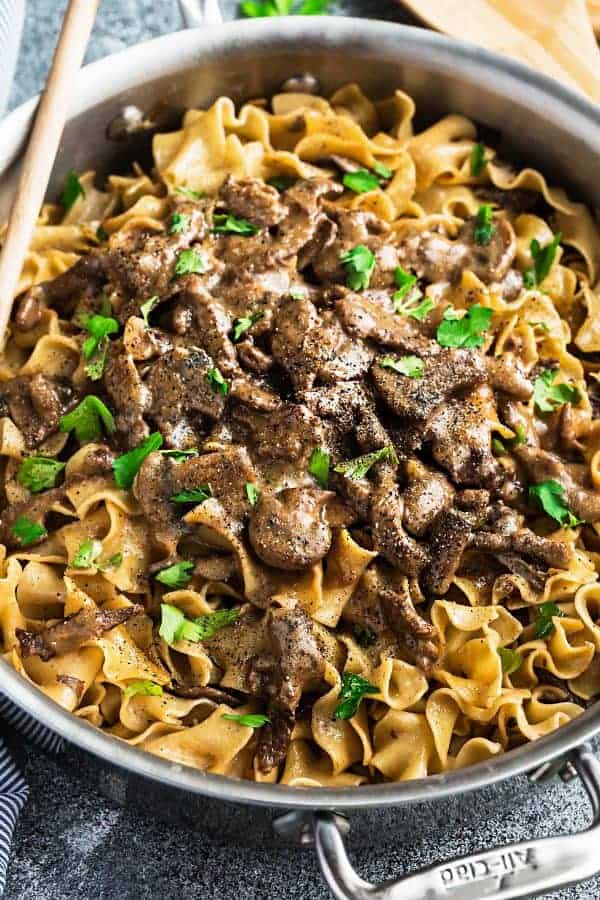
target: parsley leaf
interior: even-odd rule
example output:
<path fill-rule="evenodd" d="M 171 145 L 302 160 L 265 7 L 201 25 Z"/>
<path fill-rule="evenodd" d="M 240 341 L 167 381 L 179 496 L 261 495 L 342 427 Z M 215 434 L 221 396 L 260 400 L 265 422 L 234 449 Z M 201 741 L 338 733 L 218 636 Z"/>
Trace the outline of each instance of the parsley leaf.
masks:
<path fill-rule="evenodd" d="M 381 184 L 377 175 L 365 169 L 358 169 L 357 171 L 345 173 L 342 180 L 343 186 L 358 194 L 364 193 L 378 189 Z"/>
<path fill-rule="evenodd" d="M 212 490 L 210 484 L 206 484 L 192 489 L 184 490 L 170 496 L 169 501 L 177 503 L 203 503 L 212 496 Z"/>
<path fill-rule="evenodd" d="M 259 728 L 271 721 L 269 717 L 263 714 L 222 714 L 221 718 L 228 720 L 235 721 L 244 726 L 254 728 Z"/>
<path fill-rule="evenodd" d="M 214 367 L 206 373 L 206 380 L 214 391 L 220 393 L 224 396 L 227 395 L 229 389 L 229 385 L 218 368 Z"/>
<path fill-rule="evenodd" d="M 283 192 L 293 185 L 296 181 L 295 177 L 284 175 L 277 175 L 268 179 L 267 184 L 276 188 L 279 192 Z"/>
<path fill-rule="evenodd" d="M 35 522 L 24 516 L 19 516 L 10 528 L 12 535 L 19 541 L 22 546 L 28 546 L 47 536 L 48 532 L 42 524 Z"/>
<path fill-rule="evenodd" d="M 264 313 L 260 312 L 254 314 L 236 319 L 234 322 L 234 329 L 233 334 L 234 342 L 238 342 L 244 333 L 248 331 L 257 321 L 264 317 Z"/>
<path fill-rule="evenodd" d="M 102 543 L 98 540 L 88 538 L 80 545 L 70 565 L 75 568 L 90 568 L 102 551 Z"/>
<path fill-rule="evenodd" d="M 517 651 L 504 647 L 499 647 L 497 652 L 500 657 L 502 672 L 508 675 L 512 674 L 518 670 L 523 662 L 523 658 Z"/>
<path fill-rule="evenodd" d="M 529 268 L 524 270 L 522 274 L 523 284 L 525 288 L 530 290 L 534 288 L 536 284 L 535 272 L 533 268 Z"/>
<path fill-rule="evenodd" d="M 565 613 L 552 601 L 547 601 L 536 608 L 537 617 L 534 628 L 535 636 L 539 639 L 547 637 L 552 634 L 555 629 L 553 621 L 553 617 L 557 617 L 561 618 L 565 617 Z"/>
<path fill-rule="evenodd" d="M 251 506 L 255 506 L 259 499 L 260 491 L 257 485 L 251 482 L 246 481 L 245 484 L 245 490 L 248 501 Z"/>
<path fill-rule="evenodd" d="M 199 253 L 193 248 L 182 250 L 177 256 L 174 271 L 174 276 L 177 277 L 188 274 L 202 274 L 208 270 L 208 265 L 206 260 L 203 255 Z"/>
<path fill-rule="evenodd" d="M 96 561 L 96 567 L 102 571 L 113 568 L 118 568 L 122 564 L 123 560 L 123 554 L 120 552 L 118 552 L 103 563 L 101 563 Z"/>
<path fill-rule="evenodd" d="M 395 293 L 393 297 L 395 312 L 399 314 L 414 318 L 418 321 L 424 321 L 435 305 L 431 298 L 425 298 L 415 306 L 411 305 L 422 296 L 420 293 L 403 303 L 398 301 Z"/>
<path fill-rule="evenodd" d="M 384 368 L 388 368 L 400 374 L 414 378 L 422 378 L 424 374 L 423 362 L 419 357 L 412 355 L 402 357 L 395 359 L 389 355 L 384 357 L 379 361 L 379 365 Z"/>
<path fill-rule="evenodd" d="M 342 679 L 342 683 L 338 697 L 338 703 L 333 714 L 335 719 L 351 719 L 358 711 L 359 706 L 362 699 L 365 694 L 378 694 L 380 689 L 361 676 L 350 672 L 344 672 Z"/>
<path fill-rule="evenodd" d="M 398 288 L 393 297 L 394 301 L 401 301 L 411 289 L 416 285 L 417 281 L 416 275 L 409 273 L 402 266 L 397 266 L 394 275 L 396 284 Z"/>
<path fill-rule="evenodd" d="M 292 15 L 320 15 L 325 13 L 329 4 L 329 0 L 305 0 L 300 5 L 294 4 L 293 0 L 245 0 L 240 4 L 240 8 L 244 15 L 248 17 L 268 17 Z"/>
<path fill-rule="evenodd" d="M 92 360 L 86 364 L 84 368 L 88 378 L 92 381 L 97 381 L 102 378 L 106 365 L 108 354 L 108 342 L 106 342 L 104 346 L 99 349 Z"/>
<path fill-rule="evenodd" d="M 185 587 L 191 579 L 194 566 L 194 563 L 190 561 L 182 561 L 165 568 L 157 573 L 155 577 L 157 581 L 171 588 L 178 588 Z"/>
<path fill-rule="evenodd" d="M 82 352 L 85 359 L 90 360 L 96 353 L 102 344 L 108 345 L 107 336 L 119 332 L 119 324 L 116 319 L 102 315 L 95 314 L 85 318 L 82 323 L 84 328 L 88 331 L 90 336 L 83 341 Z"/>
<path fill-rule="evenodd" d="M 125 688 L 123 694 L 127 698 L 137 695 L 150 696 L 163 696 L 163 690 L 162 686 L 149 680 L 134 680 L 136 681 L 129 682 Z"/>
<path fill-rule="evenodd" d="M 373 166 L 373 170 L 380 179 L 387 180 L 393 177 L 393 171 L 386 166 L 382 162 L 376 161 Z"/>
<path fill-rule="evenodd" d="M 476 218 L 476 222 L 474 230 L 474 239 L 477 244 L 485 246 L 490 243 L 492 237 L 495 231 L 495 227 L 492 221 L 492 208 L 491 204 L 484 204 L 479 207 Z"/>
<path fill-rule="evenodd" d="M 60 202 L 64 209 L 65 213 L 69 211 L 75 203 L 79 197 L 84 197 L 85 193 L 84 189 L 75 171 L 71 170 L 68 174 L 65 183 Z"/>
<path fill-rule="evenodd" d="M 492 310 L 479 304 L 474 304 L 469 308 L 464 316 L 460 317 L 454 308 L 450 306 L 446 308 L 442 321 L 438 327 L 436 336 L 439 344 L 444 347 L 467 348 L 474 348 L 481 347 L 485 342 L 483 334 L 489 327 L 492 317 Z"/>
<path fill-rule="evenodd" d="M 103 242 L 108 240 L 109 235 L 100 223 L 96 231 L 96 237 L 98 241 Z"/>
<path fill-rule="evenodd" d="M 307 295 L 305 289 L 300 287 L 295 287 L 290 290 L 290 298 L 297 300 L 301 300 L 305 299 Z"/>
<path fill-rule="evenodd" d="M 372 645 L 376 640 L 376 634 L 370 627 L 361 625 L 357 623 L 353 625 L 353 635 L 356 641 L 361 647 L 366 648 Z"/>
<path fill-rule="evenodd" d="M 259 228 L 244 218 L 239 218 L 227 213 L 223 214 L 213 213 L 213 231 L 216 233 L 225 233 L 236 234 L 246 236 L 251 236 L 258 233 Z"/>
<path fill-rule="evenodd" d="M 472 148 L 470 156 L 470 170 L 472 175 L 476 177 L 480 176 L 487 161 L 485 158 L 485 148 L 483 144 L 477 143 Z"/>
<path fill-rule="evenodd" d="M 199 455 L 199 450 L 196 448 L 191 448 L 189 449 L 175 449 L 163 450 L 159 451 L 165 456 L 170 457 L 176 462 L 181 462 L 191 457 L 195 457 Z"/>
<path fill-rule="evenodd" d="M 201 199 L 203 196 L 203 194 L 185 186 L 178 186 L 174 188 L 176 192 L 192 199 L 197 200 Z"/>
<path fill-rule="evenodd" d="M 150 327 L 149 317 L 151 313 L 155 307 L 160 301 L 159 295 L 155 295 L 151 297 L 140 306 L 140 311 L 142 315 L 143 320 L 147 329 Z"/>
<path fill-rule="evenodd" d="M 379 450 L 365 454 L 356 458 L 339 464 L 335 466 L 334 471 L 342 474 L 351 480 L 357 480 L 365 477 L 373 465 L 379 461 L 388 460 L 394 465 L 398 465 L 398 458 L 393 447 L 389 446 L 385 446 Z"/>
<path fill-rule="evenodd" d="M 235 623 L 239 616 L 239 608 L 223 609 L 192 619 L 187 618 L 181 610 L 169 604 L 162 603 L 161 608 L 161 622 L 159 634 L 166 642 L 170 644 L 183 639 L 195 642 L 210 639 L 221 629 Z M 193 567 L 193 563 L 186 563 L 185 565 Z M 162 570 L 166 572 L 170 570 Z"/>
<path fill-rule="evenodd" d="M 577 519 L 567 506 L 563 499 L 565 491 L 562 485 L 558 482 L 554 480 L 547 480 L 534 485 L 529 485 L 529 497 L 533 500 L 537 501 L 546 514 L 557 521 L 560 524 L 569 527 L 574 527 L 582 522 L 582 520 Z"/>
<path fill-rule="evenodd" d="M 61 417 L 59 423 L 59 428 L 62 433 L 69 432 L 73 430 L 77 439 L 81 443 L 95 441 L 101 437 L 103 427 L 108 434 L 113 434 L 116 430 L 116 425 L 112 413 L 96 395 L 87 395 L 76 408 Z"/>
<path fill-rule="evenodd" d="M 375 267 L 375 257 L 371 250 L 364 245 L 360 244 L 350 250 L 340 255 L 340 260 L 346 271 L 346 284 L 351 290 L 356 291 L 367 288 Z"/>
<path fill-rule="evenodd" d="M 555 258 L 558 247 L 562 238 L 562 234 L 558 232 L 549 244 L 542 248 L 537 239 L 533 238 L 530 244 L 530 249 L 534 262 L 534 268 L 535 280 L 538 286 L 542 283 L 549 273 Z"/>
<path fill-rule="evenodd" d="M 163 441 L 163 436 L 158 432 L 154 432 L 147 437 L 134 449 L 118 457 L 113 461 L 112 465 L 115 481 L 118 487 L 125 489 L 129 489 L 132 485 L 138 471 L 145 459 L 153 452 L 161 448 Z"/>
<path fill-rule="evenodd" d="M 566 403 L 577 404 L 581 399 L 581 394 L 577 387 L 562 383 L 554 384 L 554 379 L 558 373 L 558 368 L 545 371 L 534 380 L 534 403 L 537 409 L 541 412 L 553 412 L 557 407 Z"/>
<path fill-rule="evenodd" d="M 174 212 L 170 219 L 168 230 L 168 234 L 177 234 L 183 232 L 189 227 L 191 220 L 191 216 L 186 213 Z"/>
<path fill-rule="evenodd" d="M 20 484 L 27 488 L 33 493 L 38 493 L 54 486 L 58 475 L 65 467 L 66 464 L 51 458 L 32 456 L 22 460 L 18 471 L 17 478 Z"/>
<path fill-rule="evenodd" d="M 309 460 L 308 469 L 309 473 L 315 477 L 321 488 L 325 489 L 327 487 L 330 467 L 330 456 L 329 452 L 321 448 L 315 448 L 312 452 Z"/>

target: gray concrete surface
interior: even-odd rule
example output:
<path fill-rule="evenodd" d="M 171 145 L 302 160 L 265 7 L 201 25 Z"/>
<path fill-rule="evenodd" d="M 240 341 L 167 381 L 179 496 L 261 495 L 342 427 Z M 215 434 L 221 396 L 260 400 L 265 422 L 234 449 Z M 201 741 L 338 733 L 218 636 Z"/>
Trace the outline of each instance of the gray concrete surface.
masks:
<path fill-rule="evenodd" d="M 226 900 L 239 897 L 245 900 L 315 900 L 327 897 L 311 852 L 264 849 L 260 851 L 211 845 L 196 834 L 156 822 L 140 811 L 119 809 L 78 781 L 76 772 L 67 771 L 29 746 L 19 750 L 19 760 L 31 787 L 31 798 L 17 829 L 5 900 L 189 900 Z M 417 841 L 381 853 L 375 844 L 352 857 L 364 878 L 381 881 L 448 857 L 524 838 L 572 831 L 586 827 L 589 811 L 581 785 L 556 783 L 539 790 L 524 808 L 500 810 L 476 831 L 470 825 L 469 800 L 464 801 L 463 827 L 448 834 L 442 829 L 426 830 L 417 810 L 401 812 L 414 818 Z M 103 0 L 87 58 L 92 60 L 136 42 L 182 27 L 175 0 Z M 11 99 L 13 107 L 42 87 L 65 0 L 29 0 L 24 38 Z M 397 21 L 409 18 L 390 0 L 347 0 L 335 5 L 335 11 Z M 600 878 L 583 885 L 552 894 L 553 900 L 597 900 L 600 896 Z M 224 0 L 227 18 L 236 16 L 236 0 Z"/>

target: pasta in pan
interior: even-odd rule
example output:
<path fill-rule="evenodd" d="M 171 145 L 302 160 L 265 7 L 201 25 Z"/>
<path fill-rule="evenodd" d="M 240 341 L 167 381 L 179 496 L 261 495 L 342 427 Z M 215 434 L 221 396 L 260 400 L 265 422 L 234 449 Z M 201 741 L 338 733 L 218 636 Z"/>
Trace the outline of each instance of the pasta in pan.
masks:
<path fill-rule="evenodd" d="M 600 363 L 600 237 L 590 211 L 531 168 L 515 169 L 463 116 L 451 115 L 415 133 L 413 100 L 402 92 L 375 104 L 349 84 L 329 98 L 287 93 L 236 108 L 228 97 L 185 114 L 180 131 L 153 137 L 154 170 L 110 177 L 100 190 L 92 172 L 69 176 L 61 204 L 44 206 L 23 270 L 7 349 L 0 363 L 0 452 L 4 505 L 1 517 L 0 637 L 4 658 L 57 703 L 105 732 L 166 759 L 217 774 L 302 787 L 343 786 L 418 778 L 471 765 L 544 735 L 577 717 L 600 691 Z"/>

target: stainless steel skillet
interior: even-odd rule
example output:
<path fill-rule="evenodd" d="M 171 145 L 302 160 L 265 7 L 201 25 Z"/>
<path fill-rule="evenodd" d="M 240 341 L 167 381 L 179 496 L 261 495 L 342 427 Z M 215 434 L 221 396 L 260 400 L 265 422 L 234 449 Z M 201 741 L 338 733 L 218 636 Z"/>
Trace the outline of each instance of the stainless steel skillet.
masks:
<path fill-rule="evenodd" d="M 585 99 L 515 63 L 431 33 L 371 20 L 303 18 L 232 23 L 215 29 L 206 28 L 160 38 L 91 65 L 82 71 L 76 108 L 66 130 L 51 189 L 57 193 L 68 169 L 94 168 L 107 173 L 144 149 L 142 141 L 114 142 L 107 137 L 107 126 L 129 104 L 148 112 L 160 101 L 167 107 L 165 122 L 185 107 L 206 104 L 222 93 L 238 100 L 271 93 L 289 76 L 308 71 L 318 76 L 325 94 L 351 79 L 358 82 L 369 95 L 382 97 L 401 86 L 414 96 L 425 121 L 445 112 L 460 112 L 499 130 L 516 151 L 592 204 L 600 204 L 600 184 L 597 178 L 600 144 L 600 111 Z M 472 768 L 419 781 L 351 789 L 302 790 L 230 780 L 178 766 L 120 743 L 65 712 L 2 663 L 0 667 L 0 687 L 13 701 L 84 751 L 102 761 L 114 795 L 121 791 L 121 800 L 142 792 L 147 806 L 189 821 L 190 811 L 234 838 L 242 830 L 266 837 L 273 823 L 280 836 L 298 840 L 314 839 L 327 882 L 339 898 L 507 898 L 533 895 L 593 875 L 600 867 L 596 849 L 600 825 L 578 836 L 550 839 L 477 855 L 377 888 L 363 882 L 349 869 L 340 832 L 351 826 L 349 840 L 390 828 L 397 810 L 405 804 L 425 802 L 429 816 L 460 809 L 460 795 L 503 781 L 498 796 L 506 798 L 513 775 L 532 771 L 536 778 L 571 759 L 590 793 L 595 817 L 600 816 L 600 766 L 582 743 L 600 730 L 600 707 L 591 709 L 572 724 L 538 742 Z M 17 160 L 33 110 L 33 101 L 20 108 L 0 124 L 0 219 L 4 216 L 14 181 L 13 161 Z"/>

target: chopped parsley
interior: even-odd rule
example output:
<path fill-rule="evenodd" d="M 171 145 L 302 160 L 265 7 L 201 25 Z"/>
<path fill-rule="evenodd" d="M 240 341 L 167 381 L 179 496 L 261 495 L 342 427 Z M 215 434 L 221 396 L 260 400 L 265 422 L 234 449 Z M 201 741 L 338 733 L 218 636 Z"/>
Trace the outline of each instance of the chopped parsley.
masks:
<path fill-rule="evenodd" d="M 106 361 L 109 344 L 108 334 L 116 334 L 119 330 L 119 323 L 114 318 L 98 314 L 94 314 L 85 318 L 82 323 L 84 328 L 89 332 L 89 336 L 84 341 L 82 345 L 82 352 L 84 357 L 88 362 L 84 369 L 92 381 L 99 380 L 102 376 Z"/>
<path fill-rule="evenodd" d="M 178 277 L 189 274 L 202 274 L 208 270 L 208 265 L 204 256 L 191 247 L 182 251 L 177 255 L 174 272 L 175 277 Z"/>
<path fill-rule="evenodd" d="M 68 174 L 65 183 L 61 197 L 61 203 L 66 213 L 70 210 L 78 199 L 85 196 L 85 192 L 80 180 L 75 171 L 71 170 Z"/>
<path fill-rule="evenodd" d="M 369 471 L 374 464 L 383 460 L 387 460 L 394 465 L 398 465 L 398 458 L 394 449 L 392 446 L 385 446 L 379 450 L 365 454 L 356 458 L 339 464 L 335 466 L 334 471 L 342 474 L 351 480 L 358 480 L 366 476 Z"/>
<path fill-rule="evenodd" d="M 529 290 L 535 288 L 536 284 L 535 276 L 535 272 L 533 268 L 529 268 L 524 270 L 522 274 L 522 278 L 524 287 Z"/>
<path fill-rule="evenodd" d="M 169 604 L 161 603 L 161 622 L 159 630 L 159 635 L 166 643 L 171 644 L 179 640 L 185 640 L 197 642 L 211 638 L 221 629 L 235 623 L 239 616 L 239 608 L 224 609 L 205 615 L 190 619 L 178 608 Z M 193 563 L 185 563 L 188 565 L 193 568 Z"/>
<path fill-rule="evenodd" d="M 239 318 L 234 321 L 234 327 L 233 334 L 234 342 L 238 342 L 245 333 L 259 320 L 264 317 L 264 313 L 258 311 L 257 313 Z"/>
<path fill-rule="evenodd" d="M 243 0 L 239 8 L 246 17 L 268 17 L 294 15 L 321 15 L 326 13 L 330 0 L 305 0 L 299 5 L 292 0 Z"/>
<path fill-rule="evenodd" d="M 181 491 L 170 496 L 169 501 L 177 503 L 203 503 L 212 496 L 212 490 L 210 484 L 200 485 L 199 487 Z"/>
<path fill-rule="evenodd" d="M 218 368 L 214 367 L 206 373 L 206 380 L 214 391 L 220 393 L 224 396 L 227 395 L 229 389 L 229 385 Z"/>
<path fill-rule="evenodd" d="M 109 235 L 101 224 L 98 227 L 96 231 L 96 237 L 98 241 L 103 242 L 108 240 Z"/>
<path fill-rule="evenodd" d="M 558 373 L 558 369 L 551 369 L 545 371 L 534 380 L 534 404 L 538 411 L 543 412 L 552 412 L 558 407 L 566 403 L 577 404 L 581 399 L 581 395 L 578 387 L 562 383 L 554 384 L 554 379 Z"/>
<path fill-rule="evenodd" d="M 38 456 L 32 456 L 22 460 L 18 471 L 17 478 L 20 484 L 27 488 L 33 493 L 38 493 L 44 490 L 54 487 L 58 475 L 65 467 L 65 463 L 50 458 Z"/>
<path fill-rule="evenodd" d="M 86 569 L 91 567 L 102 552 L 102 545 L 101 541 L 88 538 L 80 545 L 70 565 L 75 568 L 79 568 Z"/>
<path fill-rule="evenodd" d="M 329 452 L 321 448 L 315 448 L 312 452 L 309 460 L 308 469 L 309 473 L 314 476 L 319 484 L 323 489 L 327 488 L 330 466 L 330 456 Z"/>
<path fill-rule="evenodd" d="M 131 488 L 136 475 L 144 460 L 153 452 L 161 448 L 163 441 L 163 436 L 158 432 L 154 432 L 147 437 L 134 449 L 118 457 L 113 461 L 112 465 L 115 481 L 118 487 L 125 489 Z"/>
<path fill-rule="evenodd" d="M 334 719 L 350 719 L 357 714 L 361 700 L 365 694 L 378 694 L 380 689 L 361 676 L 350 672 L 344 672 L 342 679 L 342 683 L 338 697 L 338 703 L 334 712 Z"/>
<path fill-rule="evenodd" d="M 380 185 L 380 180 L 376 174 L 365 169 L 358 169 L 357 171 L 345 173 L 342 180 L 343 186 L 358 194 L 364 193 L 378 189 Z"/>
<path fill-rule="evenodd" d="M 423 321 L 434 307 L 433 301 L 429 298 L 422 299 L 421 291 L 411 294 L 417 283 L 417 279 L 415 275 L 410 273 L 398 266 L 395 271 L 395 278 L 397 289 L 392 296 L 393 305 L 396 313 L 414 318 L 419 321 Z"/>
<path fill-rule="evenodd" d="M 492 310 L 479 304 L 473 304 L 461 318 L 452 306 L 447 307 L 444 313 L 443 320 L 438 327 L 436 336 L 439 344 L 444 347 L 463 348 L 474 348 L 481 347 L 485 342 L 484 333 L 489 327 L 492 317 Z"/>
<path fill-rule="evenodd" d="M 160 301 L 159 295 L 155 295 L 151 297 L 140 306 L 140 311 L 146 328 L 150 327 L 149 317 L 151 313 L 155 307 Z"/>
<path fill-rule="evenodd" d="M 477 143 L 472 148 L 470 156 L 470 170 L 472 175 L 476 177 L 481 175 L 488 160 L 485 159 L 485 148 L 483 144 Z"/>
<path fill-rule="evenodd" d="M 114 568 L 118 568 L 122 564 L 123 560 L 123 555 L 121 552 L 117 552 L 104 563 L 96 562 L 97 568 L 103 571 L 109 569 Z"/>
<path fill-rule="evenodd" d="M 295 300 L 302 300 L 306 298 L 307 294 L 305 288 L 295 287 L 290 290 L 290 297 Z"/>
<path fill-rule="evenodd" d="M 534 485 L 529 485 L 529 496 L 532 500 L 536 501 L 546 514 L 555 520 L 560 524 L 567 527 L 574 527 L 582 522 L 568 508 L 563 498 L 565 491 L 562 485 L 558 482 L 554 480 L 547 480 Z"/>
<path fill-rule="evenodd" d="M 176 462 L 181 462 L 191 457 L 195 457 L 199 455 L 199 450 L 196 448 L 190 448 L 188 449 L 176 449 L 162 450 L 160 451 L 163 455 L 171 458 Z"/>
<path fill-rule="evenodd" d="M 539 327 L 546 333 L 550 333 L 550 328 L 548 324 L 544 321 L 529 321 L 528 324 L 533 328 Z"/>
<path fill-rule="evenodd" d="M 530 244 L 530 251 L 534 261 L 534 265 L 533 269 L 535 278 L 535 284 L 541 285 L 551 270 L 559 244 L 562 239 L 562 235 L 559 231 L 553 238 L 551 242 L 542 248 L 538 240 L 534 238 Z"/>
<path fill-rule="evenodd" d="M 228 213 L 218 214 L 220 213 L 213 213 L 213 229 L 214 233 L 234 234 L 245 236 L 251 236 L 258 233 L 259 228 L 244 218 L 238 218 Z"/>
<path fill-rule="evenodd" d="M 186 213 L 174 212 L 171 217 L 169 222 L 168 233 L 171 234 L 177 234 L 183 232 L 189 227 L 191 220 L 191 215 Z"/>
<path fill-rule="evenodd" d="M 129 698 L 136 695 L 149 696 L 163 696 L 163 690 L 162 686 L 150 680 L 136 680 L 128 683 L 123 692 L 125 698 Z"/>
<path fill-rule="evenodd" d="M 267 184 L 275 188 L 280 192 L 283 192 L 293 185 L 296 181 L 295 177 L 284 175 L 275 175 L 268 179 Z"/>
<path fill-rule="evenodd" d="M 158 572 L 155 577 L 157 581 L 171 588 L 181 588 L 186 586 L 190 582 L 194 567 L 194 563 L 190 561 L 180 561 Z M 160 607 L 164 608 L 165 604 Z"/>
<path fill-rule="evenodd" d="M 395 293 L 393 299 L 398 301 L 402 300 L 411 289 L 417 284 L 417 276 L 408 272 L 401 266 L 397 266 L 394 275 L 396 284 L 398 289 Z"/>
<path fill-rule="evenodd" d="M 80 444 L 97 440 L 101 437 L 103 428 L 109 434 L 113 434 L 116 430 L 115 420 L 111 412 L 96 395 L 87 395 L 76 408 L 61 417 L 59 423 L 59 430 L 64 433 L 73 431 Z"/>
<path fill-rule="evenodd" d="M 474 239 L 477 244 L 484 246 L 489 244 L 495 231 L 495 227 L 492 220 L 493 213 L 491 204 L 484 204 L 479 207 L 476 217 L 476 221 L 474 231 Z"/>
<path fill-rule="evenodd" d="M 175 186 L 175 192 L 194 200 L 200 200 L 203 196 L 203 194 L 185 186 Z"/>
<path fill-rule="evenodd" d="M 255 506 L 259 499 L 260 491 L 257 485 L 251 482 L 246 481 L 245 484 L 245 491 L 248 501 L 251 506 Z"/>
<path fill-rule="evenodd" d="M 525 428 L 522 424 L 518 423 L 514 430 L 514 436 L 506 439 L 504 442 L 497 437 L 492 438 L 492 449 L 499 454 L 504 454 L 514 447 L 522 445 L 526 443 L 527 439 Z"/>
<path fill-rule="evenodd" d="M 536 638 L 541 639 L 545 638 L 552 634 L 555 629 L 553 621 L 553 617 L 557 617 L 561 618 L 565 617 L 565 613 L 552 601 L 548 601 L 536 607 L 537 618 L 534 625 L 534 630 Z"/>
<path fill-rule="evenodd" d="M 519 669 L 523 661 L 523 657 L 516 651 L 509 648 L 501 647 L 497 650 L 501 662 L 502 672 L 508 675 L 512 674 Z"/>
<path fill-rule="evenodd" d="M 373 170 L 378 177 L 383 180 L 389 180 L 393 175 L 393 171 L 386 166 L 382 162 L 376 161 L 373 166 Z"/>
<path fill-rule="evenodd" d="M 47 536 L 48 532 L 43 525 L 24 516 L 19 516 L 10 528 L 11 534 L 19 541 L 22 546 L 28 546 Z"/>
<path fill-rule="evenodd" d="M 424 374 L 423 362 L 418 356 L 410 355 L 395 359 L 390 356 L 385 356 L 379 361 L 379 365 L 383 368 L 391 369 L 397 373 L 413 378 L 422 378 Z"/>
<path fill-rule="evenodd" d="M 252 728 L 259 728 L 271 722 L 269 717 L 263 714 L 222 714 L 222 718 L 226 720 L 236 721 L 241 725 Z"/>
<path fill-rule="evenodd" d="M 352 629 L 355 640 L 361 647 L 366 648 L 374 644 L 376 640 L 376 634 L 370 627 L 358 624 L 354 624 Z"/>
<path fill-rule="evenodd" d="M 364 245 L 360 244 L 350 250 L 341 254 L 339 259 L 346 270 L 346 283 L 349 288 L 354 291 L 358 291 L 367 288 L 375 267 L 375 257 L 371 250 Z"/>

